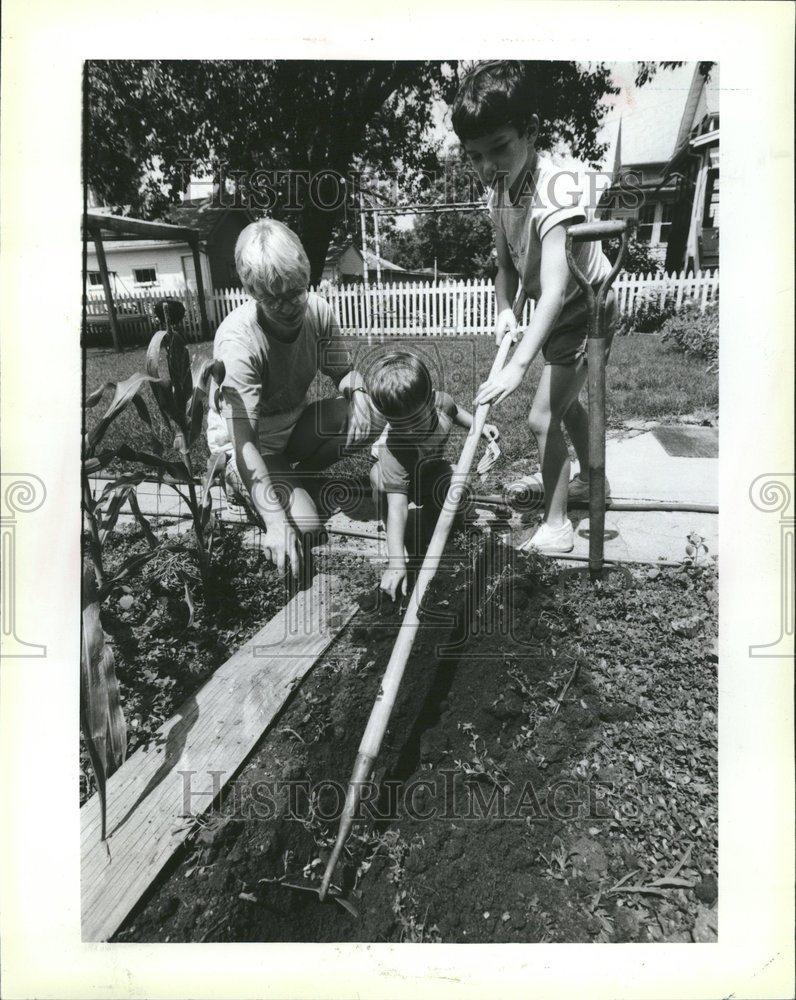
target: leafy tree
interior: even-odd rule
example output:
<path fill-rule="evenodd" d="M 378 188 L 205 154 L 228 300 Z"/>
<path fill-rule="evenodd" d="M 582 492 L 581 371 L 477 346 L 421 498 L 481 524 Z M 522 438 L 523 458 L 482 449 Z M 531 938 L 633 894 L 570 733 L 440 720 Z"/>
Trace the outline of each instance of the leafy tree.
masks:
<path fill-rule="evenodd" d="M 351 192 L 339 184 L 366 151 L 369 164 L 381 169 L 393 164 L 399 149 L 402 172 L 431 168 L 436 147 L 426 136 L 434 100 L 449 98 L 456 81 L 444 63 L 299 61 L 269 61 L 91 62 L 86 69 L 86 181 L 107 204 L 129 206 L 132 214 L 157 217 L 185 191 L 191 175 L 228 174 L 236 182 L 237 205 L 250 205 L 285 219 L 299 231 L 310 257 L 314 280 L 320 275 L 334 224 L 344 217 L 343 197 Z M 332 171 L 310 197 L 305 178 Z M 285 171 L 294 172 L 289 186 Z"/>
<path fill-rule="evenodd" d="M 267 61 L 95 61 L 86 65 L 85 180 L 107 205 L 128 206 L 131 214 L 156 218 L 186 190 L 191 174 L 202 176 L 225 170 L 235 183 L 238 201 L 286 220 L 299 232 L 310 256 L 313 281 L 319 278 L 333 231 L 356 232 L 351 214 L 351 184 L 341 189 L 335 176 L 345 177 L 356 168 L 379 174 L 395 173 L 412 198 L 422 183 L 423 173 L 436 170 L 439 141 L 433 138 L 432 109 L 438 100 L 450 102 L 457 88 L 457 62 L 321 61 Z M 534 109 L 540 117 L 540 149 L 565 144 L 575 156 L 595 164 L 603 151 L 596 138 L 605 109 L 599 99 L 613 91 L 607 66 L 530 60 L 526 65 L 538 98 Z M 313 199 L 302 189 L 301 174 L 314 176 L 333 170 L 315 189 Z M 454 216 L 439 224 L 439 239 L 454 243 L 457 223 Z M 293 191 L 273 171 L 294 171 Z"/>
<path fill-rule="evenodd" d="M 678 68 L 684 65 L 684 61 L 668 61 L 652 62 L 642 61 L 637 63 L 637 67 L 635 83 L 639 87 L 653 79 L 659 69 L 670 70 Z M 701 74 L 706 80 L 710 80 L 711 72 L 715 64 L 713 61 L 701 61 L 699 64 L 699 70 Z"/>

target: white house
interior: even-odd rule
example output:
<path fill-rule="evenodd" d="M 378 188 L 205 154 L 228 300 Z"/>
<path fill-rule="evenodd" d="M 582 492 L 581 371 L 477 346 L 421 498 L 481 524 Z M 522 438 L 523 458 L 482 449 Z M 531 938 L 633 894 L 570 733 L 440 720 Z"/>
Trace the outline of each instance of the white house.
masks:
<path fill-rule="evenodd" d="M 638 239 L 649 244 L 652 253 L 668 271 L 718 267 L 719 197 L 719 66 L 714 63 L 707 78 L 698 64 L 688 63 L 673 70 L 659 70 L 653 80 L 629 93 L 613 135 L 613 182 L 601 200 L 601 216 L 608 218 L 636 218 Z"/>
<path fill-rule="evenodd" d="M 144 289 L 160 292 L 196 290 L 196 277 L 192 252 L 187 242 L 118 238 L 110 234 L 104 240 L 105 254 L 113 288 L 117 294 L 130 293 Z M 194 202 L 188 202 L 170 209 L 163 221 L 197 230 L 200 238 L 200 257 L 204 289 L 208 294 L 215 288 L 232 288 L 240 286 L 234 264 L 234 249 L 239 233 L 254 218 L 249 211 L 234 208 L 215 206 L 211 197 Z M 89 288 L 103 288 L 94 244 L 89 241 L 87 248 L 87 273 Z"/>

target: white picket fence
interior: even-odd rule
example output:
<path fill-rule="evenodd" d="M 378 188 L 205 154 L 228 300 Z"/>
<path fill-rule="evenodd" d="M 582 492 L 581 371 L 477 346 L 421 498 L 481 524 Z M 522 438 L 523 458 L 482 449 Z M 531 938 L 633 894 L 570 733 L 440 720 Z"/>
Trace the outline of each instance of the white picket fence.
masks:
<path fill-rule="evenodd" d="M 122 343 L 137 342 L 148 337 L 156 328 L 154 317 L 154 305 L 164 298 L 176 299 L 184 304 L 186 311 L 184 326 L 188 339 L 196 341 L 202 340 L 201 320 L 197 293 L 185 289 L 179 290 L 147 288 L 113 295 L 120 326 Z M 103 289 L 92 288 L 87 292 L 86 313 L 89 342 L 100 340 L 111 343 L 108 311 Z M 218 325 L 214 322 L 213 307 L 208 300 L 208 319 L 212 334 Z"/>
<path fill-rule="evenodd" d="M 485 281 L 466 281 L 393 283 L 365 288 L 362 283 L 342 285 L 322 284 L 317 291 L 328 300 L 344 333 L 354 335 L 456 336 L 491 333 L 494 327 L 495 307 L 495 290 L 493 282 Z M 621 273 L 614 284 L 621 314 L 632 314 L 644 303 L 663 305 L 671 302 L 678 309 L 687 303 L 695 303 L 702 311 L 718 299 L 719 271 L 685 273 L 634 275 Z M 192 291 L 158 292 L 150 290 L 116 296 L 116 303 L 123 327 L 148 322 L 155 302 L 166 295 L 182 301 L 186 307 L 186 331 L 190 339 L 198 340 L 202 337 L 197 295 Z M 212 333 L 230 312 L 249 299 L 243 289 L 226 289 L 207 294 L 208 320 Z M 96 315 L 95 323 L 108 321 L 102 290 L 89 292 L 89 326 Z M 535 303 L 529 301 L 522 321 L 529 321 Z"/>

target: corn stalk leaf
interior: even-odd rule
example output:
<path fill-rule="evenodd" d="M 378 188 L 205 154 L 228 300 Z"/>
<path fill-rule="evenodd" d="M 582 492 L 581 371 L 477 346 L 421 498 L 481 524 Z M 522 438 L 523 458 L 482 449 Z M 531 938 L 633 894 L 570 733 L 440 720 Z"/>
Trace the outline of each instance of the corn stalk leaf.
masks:
<path fill-rule="evenodd" d="M 142 513 L 138 503 L 136 493 L 132 492 L 129 498 L 129 504 L 132 512 L 151 550 L 155 549 L 159 546 L 159 542 L 152 529 L 149 523 Z"/>
<path fill-rule="evenodd" d="M 121 706 L 113 652 L 106 642 L 100 619 L 99 593 L 97 589 L 92 568 L 86 564 L 83 574 L 82 644 L 81 657 L 80 714 L 81 727 L 97 783 L 101 814 L 101 840 L 105 841 L 107 833 L 107 779 L 121 764 L 126 757 L 127 737 L 126 724 Z"/>
<path fill-rule="evenodd" d="M 186 629 L 191 628 L 194 622 L 195 608 L 187 581 L 183 581 L 184 585 L 184 592 L 185 600 L 188 610 L 188 621 L 186 625 Z"/>
<path fill-rule="evenodd" d="M 137 485 L 146 479 L 146 472 L 132 472 L 122 474 L 117 478 L 107 483 L 99 496 L 96 500 L 97 504 L 102 504 L 118 489 L 123 486 L 128 484 Z"/>
<path fill-rule="evenodd" d="M 146 552 L 129 557 L 122 565 L 116 573 L 113 578 L 109 579 L 99 591 L 99 598 L 100 602 L 110 594 L 114 588 L 127 581 L 133 574 L 150 560 L 158 550 L 156 549 L 151 549 Z"/>
<path fill-rule="evenodd" d="M 181 415 L 180 423 L 184 425 L 186 409 L 191 397 L 193 387 L 190 358 L 185 342 L 178 332 L 174 331 L 166 342 L 166 353 L 175 410 Z"/>
<path fill-rule="evenodd" d="M 127 379 L 116 384 L 115 394 L 106 413 L 88 433 L 86 437 L 86 451 L 92 452 L 99 443 L 111 423 L 129 404 L 147 382 L 153 385 L 156 380 L 146 373 L 135 373 Z"/>
<path fill-rule="evenodd" d="M 167 427 L 171 433 L 171 419 L 180 419 L 175 414 L 171 381 L 167 375 L 161 376 L 159 366 L 160 354 L 164 339 L 171 335 L 166 331 L 158 331 L 153 336 L 148 347 L 146 359 L 146 371 L 152 380 L 151 385 L 153 395 L 157 403 Z"/>
<path fill-rule="evenodd" d="M 218 452 L 211 455 L 203 481 L 200 502 L 200 526 L 203 533 L 212 532 L 215 525 L 215 520 L 212 513 L 212 498 L 211 491 L 218 469 L 223 467 L 226 461 L 226 453 Z M 208 550 L 212 547 L 208 545 Z"/>
<path fill-rule="evenodd" d="M 117 452 L 111 449 L 107 449 L 98 455 L 83 458 L 83 472 L 88 476 L 102 471 L 116 456 Z"/>
<path fill-rule="evenodd" d="M 218 470 L 223 467 L 226 461 L 227 457 L 225 452 L 216 452 L 210 457 L 205 475 L 202 482 L 202 488 L 200 506 L 203 508 L 211 506 L 211 490 Z"/>
<path fill-rule="evenodd" d="M 155 454 L 161 455 L 163 452 L 163 446 L 156 432 L 148 407 L 140 395 L 136 395 L 133 399 L 133 403 L 142 421 L 148 426 L 150 434 L 150 446 Z"/>
<path fill-rule="evenodd" d="M 161 456 L 135 449 L 128 445 L 122 445 L 117 452 L 118 457 L 128 461 L 135 461 L 163 473 L 168 473 L 178 482 L 184 482 L 192 477 L 182 462 L 173 462 Z"/>
<path fill-rule="evenodd" d="M 225 376 L 225 366 L 223 361 L 219 360 L 207 359 L 200 366 L 195 366 L 192 372 L 193 389 L 186 407 L 186 420 L 189 437 L 189 444 L 195 442 L 201 431 L 201 426 L 209 391 L 211 377 L 215 382 L 217 386 L 221 385 Z"/>
<path fill-rule="evenodd" d="M 116 389 L 116 383 L 112 381 L 107 381 L 87 396 L 84 404 L 86 408 L 93 408 L 102 398 L 108 389 Z"/>
<path fill-rule="evenodd" d="M 110 496 L 104 509 L 98 511 L 101 517 L 100 521 L 99 536 L 100 543 L 104 544 L 108 535 L 114 528 L 122 509 L 127 501 L 131 492 L 135 492 L 135 485 L 124 484 L 116 489 Z"/>

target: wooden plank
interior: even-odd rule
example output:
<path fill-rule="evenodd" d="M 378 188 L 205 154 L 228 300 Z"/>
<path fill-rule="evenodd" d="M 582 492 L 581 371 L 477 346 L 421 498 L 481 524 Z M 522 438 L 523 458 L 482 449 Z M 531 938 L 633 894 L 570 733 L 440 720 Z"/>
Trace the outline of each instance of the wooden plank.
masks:
<path fill-rule="evenodd" d="M 216 793 L 232 778 L 297 685 L 349 621 L 355 609 L 346 596 L 343 582 L 334 576 L 319 573 L 309 590 L 298 593 L 277 615 L 217 671 L 201 690 L 184 704 L 176 716 L 163 725 L 149 745 L 135 752 L 108 781 L 108 847 L 99 840 L 100 816 L 97 794 L 81 808 L 81 882 L 82 937 L 84 941 L 106 941 L 111 937 L 191 830 L 186 817 L 186 803 L 194 815 L 210 806 Z M 187 796 L 184 772 L 192 772 L 192 782 Z"/>

